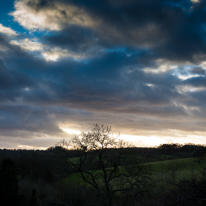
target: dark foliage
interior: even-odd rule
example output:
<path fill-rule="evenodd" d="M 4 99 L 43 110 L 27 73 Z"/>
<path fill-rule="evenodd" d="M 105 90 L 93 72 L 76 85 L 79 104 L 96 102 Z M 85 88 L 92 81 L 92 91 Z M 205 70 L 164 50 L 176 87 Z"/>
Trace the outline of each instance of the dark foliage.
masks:
<path fill-rule="evenodd" d="M 10 159 L 6 159 L 2 162 L 1 166 L 0 175 L 0 205 L 9 206 L 14 206 L 18 205 L 18 173 L 17 168 L 14 162 Z"/>
<path fill-rule="evenodd" d="M 202 152 L 204 151 L 206 147 L 202 145 L 197 145 L 189 143 L 187 144 L 182 145 L 182 144 L 173 143 L 171 144 L 162 144 L 157 147 L 158 151 L 162 154 L 173 155 L 178 154 L 182 156 L 189 157 L 190 157 L 195 154 L 203 154 Z"/>
<path fill-rule="evenodd" d="M 36 190 L 37 189 L 33 189 L 30 203 L 30 206 L 39 206 L 38 201 Z"/>

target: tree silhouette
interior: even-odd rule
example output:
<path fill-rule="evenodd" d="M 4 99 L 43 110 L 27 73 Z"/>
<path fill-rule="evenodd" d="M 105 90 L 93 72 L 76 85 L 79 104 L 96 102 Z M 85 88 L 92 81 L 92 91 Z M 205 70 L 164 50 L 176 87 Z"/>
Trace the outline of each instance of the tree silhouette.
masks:
<path fill-rule="evenodd" d="M 134 157 L 132 156 L 129 157 L 122 154 L 122 149 L 131 146 L 126 142 L 120 139 L 112 137 L 111 132 L 111 127 L 95 124 L 91 132 L 86 133 L 82 133 L 80 136 L 76 136 L 73 140 L 78 149 L 82 151 L 82 155 L 80 157 L 78 162 L 73 162 L 72 159 L 68 159 L 70 165 L 76 168 L 84 182 L 94 188 L 98 194 L 104 206 L 111 206 L 117 201 L 121 199 L 123 205 L 123 201 L 127 201 L 128 199 L 135 198 L 143 197 L 146 192 L 149 175 L 147 174 L 150 170 Z"/>
<path fill-rule="evenodd" d="M 36 189 L 33 189 L 32 192 L 32 194 L 30 202 L 30 206 L 38 206 L 39 205 L 38 202 L 36 191 Z"/>

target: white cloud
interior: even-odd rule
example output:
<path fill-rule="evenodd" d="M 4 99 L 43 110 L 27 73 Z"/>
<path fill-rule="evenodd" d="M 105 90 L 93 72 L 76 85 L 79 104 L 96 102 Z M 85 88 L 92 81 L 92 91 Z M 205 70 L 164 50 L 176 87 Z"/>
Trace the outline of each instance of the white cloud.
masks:
<path fill-rule="evenodd" d="M 72 58 L 76 60 L 79 60 L 85 58 L 85 55 L 83 54 L 78 54 L 71 52 L 68 51 L 64 49 L 61 49 L 57 47 L 51 48 L 46 45 L 40 43 L 36 41 L 33 41 L 27 38 L 19 41 L 15 40 L 10 41 L 11 44 L 20 46 L 23 50 L 26 50 L 32 52 L 38 51 L 47 61 L 56 61 L 60 58 L 67 57 Z"/>
<path fill-rule="evenodd" d="M 29 39 L 27 38 L 21 41 L 13 40 L 9 43 L 20 46 L 22 49 L 32 51 L 39 51 L 43 50 L 43 45 L 38 42 L 32 41 Z"/>
<path fill-rule="evenodd" d="M 1 33 L 11 36 L 17 36 L 17 33 L 15 31 L 8 27 L 6 27 L 1 24 L 0 25 L 0 33 Z"/>
<path fill-rule="evenodd" d="M 160 66 L 156 68 L 151 67 L 147 67 L 143 69 L 144 72 L 149 73 L 162 73 L 174 70 L 174 69 L 178 66 L 169 62 L 167 62 L 163 59 L 157 59 L 156 62 L 157 66 L 158 65 Z"/>
<path fill-rule="evenodd" d="M 173 72 L 175 73 L 172 73 L 180 79 L 183 80 L 189 79 L 195 77 L 202 77 L 200 76 L 204 77 L 204 75 L 202 74 L 197 74 L 191 73 L 192 69 L 194 66 L 192 65 L 184 65 L 181 70 L 177 67 Z"/>
<path fill-rule="evenodd" d="M 74 6 L 61 3 L 62 2 L 55 1 L 51 2 L 56 5 L 47 8 L 46 10 L 42 9 L 36 10 L 32 7 L 28 5 L 29 0 L 18 0 L 20 1 L 16 1 L 14 6 L 16 10 L 14 12 L 10 13 L 19 24 L 30 30 L 61 30 L 64 24 L 65 26 L 65 24 L 74 25 L 72 24 L 79 25 L 89 27 L 93 25 L 94 21 L 84 10 Z M 33 0 L 34 5 L 36 1 L 37 0 Z"/>
<path fill-rule="evenodd" d="M 206 91 L 206 88 L 204 87 L 194 87 L 190 85 L 180 85 L 176 87 L 177 91 L 182 94 L 184 94 L 188 92 L 195 92 Z"/>
<path fill-rule="evenodd" d="M 83 55 L 79 54 L 76 54 L 72 52 L 67 52 L 69 51 L 65 50 L 59 48 L 56 48 L 52 49 L 42 52 L 42 54 L 46 60 L 51 61 L 55 61 L 60 58 L 67 57 L 72 58 L 76 60 L 80 60 L 86 57 L 84 56 L 86 55 L 81 54 Z"/>

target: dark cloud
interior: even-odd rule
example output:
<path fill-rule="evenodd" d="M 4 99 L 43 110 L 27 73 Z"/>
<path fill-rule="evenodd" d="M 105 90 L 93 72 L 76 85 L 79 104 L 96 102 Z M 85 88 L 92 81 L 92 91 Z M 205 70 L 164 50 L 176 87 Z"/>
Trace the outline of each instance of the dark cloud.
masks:
<path fill-rule="evenodd" d="M 190 85 L 196 87 L 206 87 L 206 77 L 198 76 L 200 77 L 196 77 L 190 78 L 184 81 L 184 84 Z"/>
<path fill-rule="evenodd" d="M 76 26 L 72 26 L 68 28 L 67 28 L 45 38 L 48 42 L 50 44 L 54 46 L 61 46 L 59 47 L 79 52 L 84 52 L 90 50 L 88 49 L 93 49 L 94 46 L 95 48 L 95 42 L 98 46 L 98 40 L 95 36 L 92 30 Z"/>
<path fill-rule="evenodd" d="M 55 120 L 52 119 L 52 108 L 48 108 L 35 106 L 23 105 L 1 105 L 0 108 L 0 112 L 2 117 L 0 120 L 0 127 L 1 131 L 10 131 L 14 130 L 27 131 L 52 135 L 57 135 L 62 133 L 62 132 L 56 124 Z"/>
<path fill-rule="evenodd" d="M 12 71 L 12 78 L 16 77 L 15 81 L 7 83 L 6 90 L 11 86 L 15 87 L 8 92 L 15 99 L 21 98 L 23 102 L 34 103 L 46 105 L 64 104 L 77 109 L 87 109 L 99 111 L 119 111 L 126 112 L 133 111 L 133 106 L 130 109 L 126 108 L 133 104 L 144 103 L 150 105 L 163 105 L 168 106 L 173 98 L 181 98 L 181 96 L 175 89 L 175 84 L 179 81 L 168 73 L 163 75 L 164 76 L 158 75 L 145 74 L 138 66 L 138 61 L 139 53 L 130 55 L 125 54 L 125 51 L 115 51 L 109 51 L 102 56 L 93 59 L 86 63 L 68 60 L 50 63 L 52 62 L 39 61 L 40 59 L 29 56 L 20 64 L 19 59 L 12 59 L 13 64 L 15 67 L 10 66 L 10 71 Z M 22 79 L 18 80 L 18 78 L 12 70 L 18 70 L 19 73 Z M 135 109 L 134 113 L 142 112 L 141 110 Z M 159 110 L 154 109 L 153 112 L 158 114 Z M 10 58 L 5 60 L 9 62 Z M 147 85 L 152 84 L 152 86 Z"/>
<path fill-rule="evenodd" d="M 206 50 L 205 45 L 205 14 L 204 10 L 205 6 L 205 0 L 195 4 L 191 1 L 169 1 L 165 0 L 143 1 L 129 1 L 113 2 L 108 0 L 100 1 L 63 1 L 51 1 L 40 0 L 36 1 L 29 1 L 28 5 L 32 8 L 36 10 L 36 12 L 49 10 L 54 11 L 58 10 L 57 4 L 65 4 L 65 11 L 58 11 L 62 13 L 62 21 L 58 19 L 58 22 L 64 29 L 55 34 L 44 37 L 48 44 L 59 46 L 77 52 L 88 52 L 98 47 L 102 48 L 111 48 L 115 46 L 122 47 L 146 48 L 151 50 L 155 58 L 165 58 L 172 61 L 183 61 L 197 62 L 201 61 Z M 78 12 L 82 10 L 91 18 L 94 23 L 90 26 L 75 25 L 68 22 L 69 18 L 66 14 L 66 9 L 71 5 L 78 9 Z M 74 16 L 86 22 L 85 16 L 74 12 Z"/>
<path fill-rule="evenodd" d="M 175 86 L 179 81 L 177 78 L 168 73 L 163 75 L 157 74 L 145 74 L 141 69 L 135 68 L 136 56 L 128 56 L 121 52 L 110 52 L 110 53 L 90 61 L 87 64 L 73 61 L 58 62 L 52 64 L 50 63 L 39 65 L 39 61 L 29 60 L 33 62 L 29 66 L 29 70 L 26 71 L 27 61 L 25 61 L 25 66 L 22 64 L 23 71 L 35 82 L 36 82 L 34 87 L 28 87 L 28 90 L 19 90 L 19 96 L 23 101 L 34 104 L 51 105 L 57 105 L 61 104 L 73 108 L 94 111 L 107 111 L 142 114 L 145 111 L 145 115 L 150 114 L 162 115 L 168 109 L 169 114 L 169 107 L 174 108 L 172 101 L 175 99 L 181 99 L 183 96 L 176 91 Z M 177 112 L 173 113 L 177 115 L 184 115 L 184 111 L 178 114 L 179 109 L 175 106 Z M 155 106 L 153 108 L 147 109 L 147 107 Z M 38 69 L 41 65 L 41 71 Z M 139 105 L 137 107 L 132 105 Z"/>
<path fill-rule="evenodd" d="M 0 102 L 3 101 L 15 101 L 15 99 L 21 96 L 21 92 L 30 87 L 33 87 L 34 85 L 32 78 L 30 78 L 30 76 L 20 71 L 18 71 L 14 69 L 9 70 L 5 65 L 2 59 L 0 59 Z"/>
<path fill-rule="evenodd" d="M 205 75 L 205 70 L 201 67 L 196 67 L 192 68 L 192 71 L 190 71 L 194 74 L 203 75 Z"/>

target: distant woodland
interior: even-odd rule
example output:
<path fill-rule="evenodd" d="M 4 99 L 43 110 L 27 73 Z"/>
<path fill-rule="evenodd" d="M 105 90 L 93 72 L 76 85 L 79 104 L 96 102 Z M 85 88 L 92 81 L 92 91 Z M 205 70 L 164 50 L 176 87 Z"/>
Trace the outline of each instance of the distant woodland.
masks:
<path fill-rule="evenodd" d="M 81 140 L 77 138 L 73 140 L 77 146 L 76 149 L 68 150 L 68 144 L 64 141 L 46 150 L 15 150 L 1 149 L 0 152 L 0 205 L 9 206 L 55 206 L 59 205 L 64 206 L 94 206 L 98 205 L 109 206 L 121 205 L 130 206 L 139 206 L 156 205 L 160 206 L 173 205 L 177 206 L 180 205 L 206 205 L 206 147 L 202 145 L 186 144 L 182 145 L 178 144 L 163 144 L 153 148 L 143 148 L 133 147 L 123 142 L 112 142 L 109 136 L 110 128 L 97 126 L 91 133 L 84 134 Z"/>

